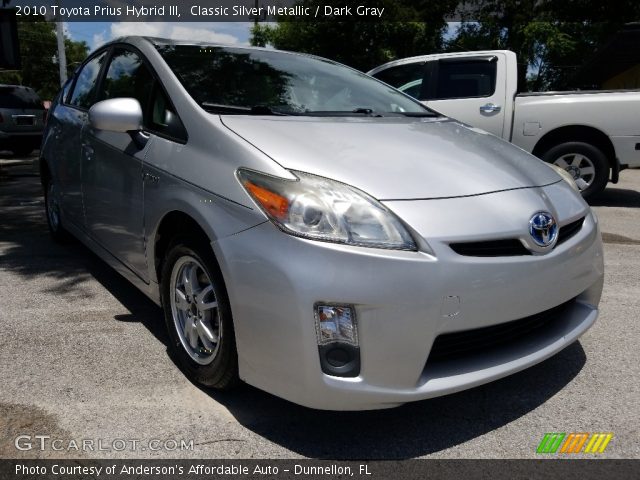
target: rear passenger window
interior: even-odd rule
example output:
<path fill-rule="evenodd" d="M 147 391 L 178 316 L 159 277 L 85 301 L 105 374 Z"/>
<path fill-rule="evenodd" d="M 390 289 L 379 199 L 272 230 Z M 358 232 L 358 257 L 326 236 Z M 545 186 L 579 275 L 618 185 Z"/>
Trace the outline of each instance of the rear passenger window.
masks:
<path fill-rule="evenodd" d="M 496 70 L 497 62 L 493 59 L 486 59 L 474 61 L 442 61 L 438 62 L 437 71 L 437 88 L 433 95 L 428 98 L 428 100 L 461 98 L 482 97 L 489 97 L 495 92 L 496 78 Z"/>
<path fill-rule="evenodd" d="M 103 53 L 94 58 L 84 65 L 78 74 L 74 88 L 68 103 L 79 108 L 88 109 L 95 103 L 98 75 L 106 57 L 106 52 Z"/>

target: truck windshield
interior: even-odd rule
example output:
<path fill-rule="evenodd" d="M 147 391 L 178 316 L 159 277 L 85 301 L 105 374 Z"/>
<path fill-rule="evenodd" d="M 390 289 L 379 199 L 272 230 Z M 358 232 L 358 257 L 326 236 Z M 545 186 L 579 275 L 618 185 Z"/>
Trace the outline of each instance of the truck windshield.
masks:
<path fill-rule="evenodd" d="M 334 116 L 385 116 L 389 115 L 432 116 L 438 115 L 419 103 L 362 73 L 328 60 L 285 52 L 228 47 L 211 47 L 196 45 L 166 45 L 156 45 L 158 50 L 190 95 L 207 111 L 224 114 L 273 114 Z"/>

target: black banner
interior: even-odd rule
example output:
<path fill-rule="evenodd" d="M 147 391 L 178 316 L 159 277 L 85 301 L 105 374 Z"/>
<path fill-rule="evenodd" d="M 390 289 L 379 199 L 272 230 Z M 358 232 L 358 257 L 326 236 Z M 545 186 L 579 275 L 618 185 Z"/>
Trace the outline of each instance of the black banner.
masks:
<path fill-rule="evenodd" d="M 640 465 L 638 460 L 575 459 L 557 460 L 546 459 L 534 460 L 428 460 L 337 462 L 317 460 L 251 460 L 247 459 L 223 460 L 130 460 L 0 460 L 0 479 L 72 480 L 99 479 L 121 480 L 162 478 L 167 479 L 278 479 L 282 480 L 312 478 L 346 479 L 351 478 L 374 480 L 380 479 L 435 480 L 463 479 L 467 480 L 484 479 L 498 480 L 543 479 L 547 480 L 560 479 L 564 480 L 613 479 L 619 480 L 637 478 Z"/>
<path fill-rule="evenodd" d="M 15 9 L 19 21 L 39 20 L 44 17 L 50 20 L 69 22 L 97 21 L 104 22 L 240 22 L 295 21 L 386 22 L 433 21 L 434 14 L 450 22 L 477 20 L 479 15 L 500 17 L 511 16 L 518 11 L 543 15 L 550 12 L 558 15 L 557 0 L 523 0 L 509 5 L 509 11 L 502 11 L 506 4 L 492 0 L 442 0 L 430 2 L 397 2 L 393 0 L 126 0 L 3 0 Z M 609 8 L 606 2 L 589 1 L 589 7 L 585 9 L 584 0 L 563 0 L 560 18 L 547 19 L 568 22 L 577 22 L 596 17 L 604 21 L 611 15 L 620 13 Z M 625 1 L 625 5 L 620 7 L 631 22 L 640 10 L 636 1 Z"/>

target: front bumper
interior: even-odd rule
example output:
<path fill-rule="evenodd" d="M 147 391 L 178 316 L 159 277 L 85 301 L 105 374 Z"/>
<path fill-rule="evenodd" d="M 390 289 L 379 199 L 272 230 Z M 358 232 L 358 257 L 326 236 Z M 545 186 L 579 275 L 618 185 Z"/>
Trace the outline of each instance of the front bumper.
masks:
<path fill-rule="evenodd" d="M 462 390 L 497 379 L 540 362 L 572 343 L 595 322 L 603 281 L 602 246 L 596 218 L 578 196 L 574 202 L 563 202 L 555 213 L 557 218 L 571 220 L 577 215 L 586 215 L 582 228 L 574 237 L 543 256 L 484 258 L 466 257 L 456 254 L 446 245 L 445 238 L 458 238 L 459 221 L 471 211 L 486 208 L 486 202 L 522 206 L 522 196 L 531 195 L 548 203 L 563 193 L 556 188 L 486 194 L 484 204 L 476 198 L 455 199 L 448 215 L 449 221 L 434 222 L 435 236 L 427 238 L 429 251 L 412 252 L 380 250 L 310 241 L 284 234 L 268 222 L 212 244 L 227 284 L 234 319 L 241 377 L 250 384 L 291 401 L 314 408 L 333 410 L 354 410 L 384 408 Z M 353 304 L 357 310 L 361 358 L 360 376 L 353 378 L 332 377 L 321 372 L 312 307 L 318 302 Z M 438 335 L 504 323 L 545 311 L 572 299 L 576 299 L 553 324 L 514 342 L 460 359 L 428 363 L 430 348 Z M 398 214 L 414 226 L 421 222 L 407 220 L 409 206 L 391 205 Z M 412 211 L 428 212 L 435 204 L 425 201 L 421 208 L 411 205 Z M 448 299 L 459 298 L 458 312 L 452 311 Z"/>

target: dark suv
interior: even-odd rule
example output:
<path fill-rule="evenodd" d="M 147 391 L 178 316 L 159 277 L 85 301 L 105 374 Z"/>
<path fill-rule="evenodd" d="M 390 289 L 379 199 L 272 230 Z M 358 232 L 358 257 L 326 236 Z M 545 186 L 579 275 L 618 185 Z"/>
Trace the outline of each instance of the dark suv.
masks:
<path fill-rule="evenodd" d="M 22 156 L 27 155 L 35 149 L 40 147 L 45 119 L 46 111 L 41 100 L 33 89 L 28 87 L 15 85 L 0 85 L 0 150 L 11 150 L 14 154 Z"/>

